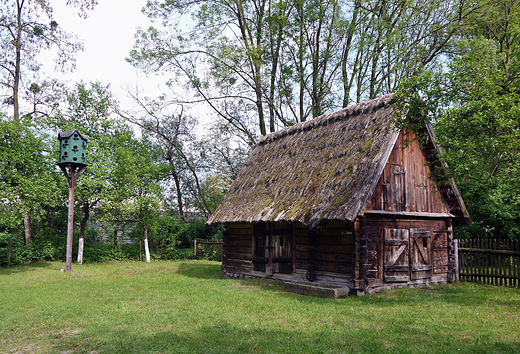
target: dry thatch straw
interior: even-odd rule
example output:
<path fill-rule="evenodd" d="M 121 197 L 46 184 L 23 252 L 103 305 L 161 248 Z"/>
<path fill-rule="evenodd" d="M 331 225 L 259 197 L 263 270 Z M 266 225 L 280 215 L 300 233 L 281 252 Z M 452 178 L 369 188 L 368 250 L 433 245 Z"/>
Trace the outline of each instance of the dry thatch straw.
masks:
<path fill-rule="evenodd" d="M 387 95 L 380 98 L 360 103 L 343 109 L 279 131 L 266 136 L 258 142 L 219 207 L 209 219 L 207 223 L 278 221 L 298 221 L 311 227 L 317 226 L 321 220 L 347 220 L 352 221 L 362 212 L 378 181 L 399 133 L 391 128 L 391 120 L 395 110 L 391 107 L 392 95 Z"/>

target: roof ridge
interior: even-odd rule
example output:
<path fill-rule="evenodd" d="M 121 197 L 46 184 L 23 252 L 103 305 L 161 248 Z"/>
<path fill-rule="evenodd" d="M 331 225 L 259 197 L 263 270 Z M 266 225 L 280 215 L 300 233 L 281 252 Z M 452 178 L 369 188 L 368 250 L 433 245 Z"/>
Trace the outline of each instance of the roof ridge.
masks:
<path fill-rule="evenodd" d="M 283 138 L 287 136 L 303 132 L 314 129 L 320 126 L 325 126 L 340 121 L 373 111 L 390 104 L 394 102 L 394 94 L 391 93 L 386 95 L 373 99 L 360 102 L 341 109 L 340 110 L 324 114 L 313 119 L 290 126 L 264 136 L 258 141 L 258 145 L 264 145 Z"/>

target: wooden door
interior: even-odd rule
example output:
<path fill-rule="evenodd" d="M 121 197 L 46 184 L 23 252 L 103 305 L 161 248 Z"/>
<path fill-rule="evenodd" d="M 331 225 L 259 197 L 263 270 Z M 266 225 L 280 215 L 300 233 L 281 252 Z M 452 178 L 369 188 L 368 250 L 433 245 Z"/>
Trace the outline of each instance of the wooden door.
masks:
<path fill-rule="evenodd" d="M 410 232 L 410 242 L 411 276 L 411 280 L 423 279 L 430 278 L 432 274 L 432 239 L 430 232 L 411 229 Z"/>
<path fill-rule="evenodd" d="M 254 242 L 255 246 L 253 260 L 254 270 L 270 273 L 287 273 L 289 274 L 293 272 L 292 232 L 292 228 L 290 224 L 285 222 L 277 223 L 260 223 L 255 225 L 254 230 Z"/>
<path fill-rule="evenodd" d="M 383 268 L 384 282 L 406 282 L 410 280 L 410 263 L 409 248 L 410 244 L 409 235 L 409 230 L 405 229 L 385 229 L 384 232 L 383 250 L 384 254 L 384 263 Z"/>
<path fill-rule="evenodd" d="M 292 273 L 293 269 L 292 246 L 292 229 L 289 227 L 283 227 L 274 229 L 270 233 L 270 238 L 272 241 L 271 255 L 270 253 L 271 259 L 272 269 L 274 273 Z"/>
<path fill-rule="evenodd" d="M 384 204 L 383 209 L 389 211 L 406 211 L 406 192 L 405 171 L 402 164 L 395 163 L 387 163 L 382 176 L 382 183 L 384 190 L 383 194 Z"/>
<path fill-rule="evenodd" d="M 268 241 L 268 225 L 265 223 L 259 223 L 254 225 L 253 232 L 254 243 L 253 258 L 253 269 L 256 271 L 265 272 L 268 261 L 267 254 L 266 255 L 268 249 L 266 245 Z"/>

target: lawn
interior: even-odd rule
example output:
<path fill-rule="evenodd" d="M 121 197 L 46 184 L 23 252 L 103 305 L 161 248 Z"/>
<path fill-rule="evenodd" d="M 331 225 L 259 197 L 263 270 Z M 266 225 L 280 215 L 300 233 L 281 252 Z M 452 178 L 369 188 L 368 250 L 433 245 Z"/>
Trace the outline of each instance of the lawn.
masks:
<path fill-rule="evenodd" d="M 74 265 L 71 273 L 59 272 L 65 264 L 56 262 L 41 263 L 0 270 L 0 353 L 57 353 L 61 354 L 82 353 L 355 353 L 520 353 L 520 290 L 464 283 L 421 289 L 401 289 L 364 296 L 335 300 L 314 298 L 283 292 L 279 283 L 263 280 L 222 279 L 219 263 L 203 261 L 160 261 L 150 263 L 132 262 Z"/>

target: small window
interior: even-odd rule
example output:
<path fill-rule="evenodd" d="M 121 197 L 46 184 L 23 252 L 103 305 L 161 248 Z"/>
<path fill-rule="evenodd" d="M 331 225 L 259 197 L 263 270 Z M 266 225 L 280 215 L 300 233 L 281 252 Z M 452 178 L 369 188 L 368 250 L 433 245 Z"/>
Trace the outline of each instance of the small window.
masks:
<path fill-rule="evenodd" d="M 263 237 L 259 237 L 258 240 L 258 245 L 259 247 L 263 247 Z"/>
<path fill-rule="evenodd" d="M 423 238 L 422 241 L 423 239 L 423 248 L 427 248 L 428 246 L 427 242 L 427 238 Z"/>

